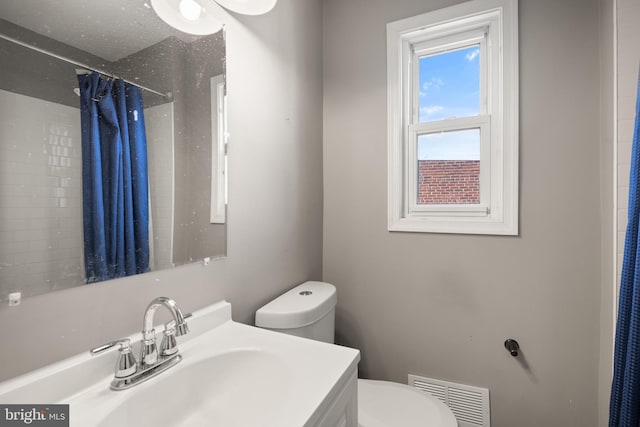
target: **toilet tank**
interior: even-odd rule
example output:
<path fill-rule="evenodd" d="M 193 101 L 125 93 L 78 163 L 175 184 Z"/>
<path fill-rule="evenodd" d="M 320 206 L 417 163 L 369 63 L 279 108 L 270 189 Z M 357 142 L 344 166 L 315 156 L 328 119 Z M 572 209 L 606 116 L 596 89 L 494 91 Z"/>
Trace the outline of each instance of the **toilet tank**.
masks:
<path fill-rule="evenodd" d="M 308 281 L 292 289 L 265 305 L 257 311 L 255 320 L 256 326 L 293 335 L 330 343 L 334 343 L 335 309 L 337 298 L 335 286 L 324 282 Z"/>

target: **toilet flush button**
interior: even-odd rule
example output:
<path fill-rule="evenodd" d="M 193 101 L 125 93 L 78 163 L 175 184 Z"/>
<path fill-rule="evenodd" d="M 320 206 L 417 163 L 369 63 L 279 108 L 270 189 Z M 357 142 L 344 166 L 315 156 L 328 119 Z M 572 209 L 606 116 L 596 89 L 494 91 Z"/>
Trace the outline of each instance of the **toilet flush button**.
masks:
<path fill-rule="evenodd" d="M 313 292 L 309 291 L 302 291 L 298 293 L 300 294 L 298 295 L 305 296 L 312 295 Z"/>

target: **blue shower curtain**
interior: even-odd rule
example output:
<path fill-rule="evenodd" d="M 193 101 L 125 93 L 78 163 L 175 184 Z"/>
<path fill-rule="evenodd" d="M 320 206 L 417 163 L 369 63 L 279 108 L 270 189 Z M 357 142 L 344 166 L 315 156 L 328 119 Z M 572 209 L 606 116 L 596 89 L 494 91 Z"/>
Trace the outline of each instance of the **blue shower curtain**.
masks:
<path fill-rule="evenodd" d="M 142 96 L 139 88 L 120 80 L 107 79 L 97 73 L 78 75 L 81 109 L 83 208 L 84 247 L 86 278 L 88 283 L 137 274 L 149 271 L 149 221 L 147 155 Z"/>
<path fill-rule="evenodd" d="M 636 106 L 636 117 L 632 153 L 629 187 L 629 206 L 623 265 L 622 270 L 616 331 L 614 359 L 614 370 L 610 404 L 609 427 L 637 427 L 640 423 L 640 244 L 639 236 L 640 214 L 640 77 Z"/>

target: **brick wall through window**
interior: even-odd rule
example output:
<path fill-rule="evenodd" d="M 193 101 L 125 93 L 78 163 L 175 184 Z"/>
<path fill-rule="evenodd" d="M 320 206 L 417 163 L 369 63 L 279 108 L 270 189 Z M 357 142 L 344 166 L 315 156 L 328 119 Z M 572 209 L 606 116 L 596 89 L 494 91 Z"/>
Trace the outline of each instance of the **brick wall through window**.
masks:
<path fill-rule="evenodd" d="M 472 160 L 418 160 L 418 204 L 480 204 L 480 184 L 479 180 L 480 168 L 480 162 Z"/>

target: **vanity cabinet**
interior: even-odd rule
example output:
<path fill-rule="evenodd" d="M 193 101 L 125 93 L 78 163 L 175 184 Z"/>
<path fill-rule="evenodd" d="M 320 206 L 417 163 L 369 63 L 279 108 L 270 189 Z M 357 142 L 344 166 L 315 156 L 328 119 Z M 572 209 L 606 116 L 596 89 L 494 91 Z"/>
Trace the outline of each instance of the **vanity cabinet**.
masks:
<path fill-rule="evenodd" d="M 357 410 L 357 370 L 347 373 L 347 380 L 343 383 L 341 387 L 336 386 L 335 392 L 328 396 L 329 403 L 324 413 L 320 415 L 319 421 L 310 425 L 317 427 L 358 427 Z"/>

